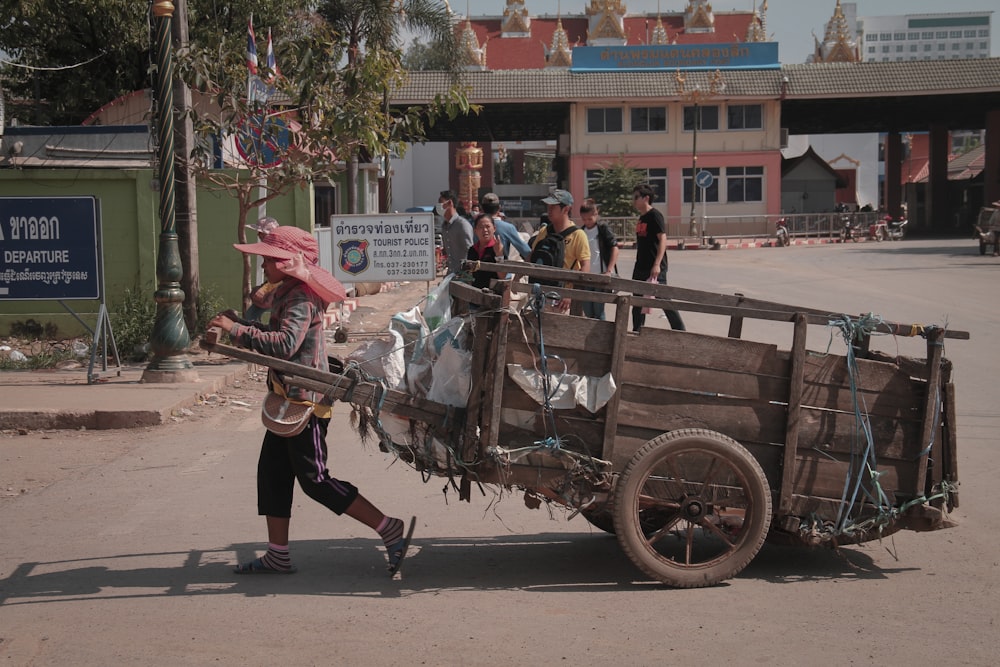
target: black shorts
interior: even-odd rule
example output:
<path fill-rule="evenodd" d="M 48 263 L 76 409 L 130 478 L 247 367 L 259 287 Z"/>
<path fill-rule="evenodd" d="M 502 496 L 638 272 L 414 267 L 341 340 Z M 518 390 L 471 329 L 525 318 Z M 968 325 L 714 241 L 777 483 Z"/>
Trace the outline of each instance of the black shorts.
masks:
<path fill-rule="evenodd" d="M 330 419 L 311 416 L 309 425 L 298 435 L 287 438 L 275 435 L 268 430 L 262 444 L 257 472 L 258 510 L 259 515 L 287 518 L 291 516 L 294 481 L 298 479 L 300 486 L 307 495 L 339 515 L 344 513 L 358 495 L 358 489 L 350 483 L 333 478 L 327 469 L 327 447 L 325 439 Z"/>

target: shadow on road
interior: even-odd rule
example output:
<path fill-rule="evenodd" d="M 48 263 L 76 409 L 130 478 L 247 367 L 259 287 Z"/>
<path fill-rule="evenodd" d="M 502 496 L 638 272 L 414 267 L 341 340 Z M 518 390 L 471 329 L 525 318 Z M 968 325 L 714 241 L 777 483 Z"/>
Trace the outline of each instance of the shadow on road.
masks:
<path fill-rule="evenodd" d="M 56 602 L 172 596 L 237 595 L 247 596 L 294 595 L 393 597 L 444 591 L 522 590 L 536 592 L 587 592 L 643 590 L 660 584 L 645 580 L 623 553 L 614 537 L 598 532 L 571 534 L 558 533 L 486 538 L 415 538 L 399 579 L 392 580 L 385 570 L 384 553 L 375 540 L 362 539 L 301 541 L 292 543 L 293 557 L 300 571 L 293 575 L 234 575 L 232 565 L 257 555 L 259 544 L 238 544 L 215 550 L 127 554 L 76 560 L 23 563 L 0 582 L 0 606 Z M 883 579 L 900 569 L 880 570 L 866 554 L 851 549 L 829 550 L 766 546 L 739 578 L 764 580 L 773 583 L 795 583 L 803 581 Z"/>

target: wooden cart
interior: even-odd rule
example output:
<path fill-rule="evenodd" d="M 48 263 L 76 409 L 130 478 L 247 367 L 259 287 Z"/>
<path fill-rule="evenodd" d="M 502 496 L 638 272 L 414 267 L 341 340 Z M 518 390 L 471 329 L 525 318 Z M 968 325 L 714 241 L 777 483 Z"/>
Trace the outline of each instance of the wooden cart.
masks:
<path fill-rule="evenodd" d="M 955 402 L 950 363 L 943 356 L 943 340 L 969 338 L 965 332 L 852 318 L 762 301 L 509 262 L 503 268 L 532 279 L 572 279 L 577 289 L 542 287 L 522 282 L 498 281 L 491 292 L 455 283 L 450 288 L 456 307 L 471 310 L 471 391 L 466 408 L 449 407 L 366 381 L 356 372 L 326 373 L 210 342 L 206 348 L 275 367 L 289 383 L 326 392 L 352 404 L 379 425 L 382 443 L 425 474 L 451 477 L 465 499 L 474 483 L 525 491 L 528 506 L 547 501 L 570 507 L 601 529 L 615 533 L 628 557 L 648 576 L 677 587 L 707 586 L 733 576 L 747 565 L 767 539 L 811 545 L 832 545 L 876 539 L 900 529 L 931 530 L 950 526 L 946 513 L 958 505 Z M 728 336 L 645 328 L 639 335 L 629 332 L 631 306 L 714 314 L 728 318 Z M 557 408 L 548 397 L 569 374 L 611 390 L 604 406 Z M 543 306 L 546 293 L 615 304 L 615 321 L 601 321 L 551 312 Z M 893 358 L 868 350 L 871 333 L 926 337 L 926 359 Z M 807 349 L 808 325 L 827 325 L 838 318 L 853 342 L 846 356 L 826 353 Z M 783 323 L 792 330 L 790 350 L 741 338 L 744 321 L 751 319 Z M 542 398 L 532 398 L 525 375 L 542 384 Z M 585 285 L 610 291 L 581 291 Z"/>

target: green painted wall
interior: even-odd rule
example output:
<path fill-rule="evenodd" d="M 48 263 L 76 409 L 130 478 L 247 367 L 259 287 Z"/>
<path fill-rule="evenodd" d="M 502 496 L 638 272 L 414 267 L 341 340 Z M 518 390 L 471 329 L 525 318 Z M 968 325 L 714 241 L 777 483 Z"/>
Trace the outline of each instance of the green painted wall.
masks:
<path fill-rule="evenodd" d="M 152 170 L 78 169 L 47 170 L 0 170 L 0 196 L 95 196 L 100 202 L 104 254 L 106 302 L 112 312 L 126 289 L 136 289 L 148 293 L 151 302 L 156 285 L 156 255 L 160 229 L 158 209 L 159 193 L 155 188 L 155 175 Z M 229 194 L 199 187 L 197 199 L 199 266 L 201 286 L 221 296 L 229 306 L 239 309 L 242 266 L 241 256 L 231 245 L 237 241 L 237 203 Z M 85 332 L 84 327 L 56 301 L 7 301 L 0 299 L 0 336 L 7 336 L 12 323 L 32 319 L 43 326 L 55 325 L 59 336 L 74 336 Z M 296 190 L 267 203 L 267 213 L 284 224 L 293 224 L 308 230 L 313 228 L 313 193 L 311 187 Z M 92 328 L 96 323 L 99 301 L 68 301 L 68 305 Z"/>

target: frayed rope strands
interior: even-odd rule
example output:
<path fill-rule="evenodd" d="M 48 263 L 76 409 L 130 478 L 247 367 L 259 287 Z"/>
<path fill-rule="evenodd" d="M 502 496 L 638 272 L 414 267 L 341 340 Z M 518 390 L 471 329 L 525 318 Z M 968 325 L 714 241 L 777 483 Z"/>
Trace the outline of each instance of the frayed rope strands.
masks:
<path fill-rule="evenodd" d="M 857 319 L 842 314 L 841 319 L 830 320 L 831 338 L 827 354 L 832 343 L 833 329 L 839 329 L 847 347 L 846 357 L 851 395 L 857 426 L 852 442 L 851 455 L 837 519 L 832 528 L 834 535 L 850 535 L 875 529 L 879 532 L 911 507 L 948 496 L 952 487 L 946 482 L 941 482 L 941 491 L 929 498 L 921 496 L 906 503 L 899 508 L 893 508 L 879 481 L 882 474 L 877 468 L 873 433 L 866 405 L 858 390 L 859 368 L 853 343 L 873 334 L 914 336 L 925 335 L 927 330 L 923 325 L 911 325 L 907 330 L 898 326 L 890 326 L 879 316 L 870 313 Z M 850 517 L 850 511 L 862 496 L 877 509 L 874 517 L 857 522 Z M 916 458 L 929 454 L 933 446 L 936 430 L 939 423 L 941 400 L 939 386 L 935 390 L 935 410 L 934 423 L 929 444 Z M 863 452 L 859 442 L 859 435 L 864 437 Z M 863 483 L 866 478 L 870 485 L 866 488 Z M 880 326 L 889 330 L 879 332 Z"/>

